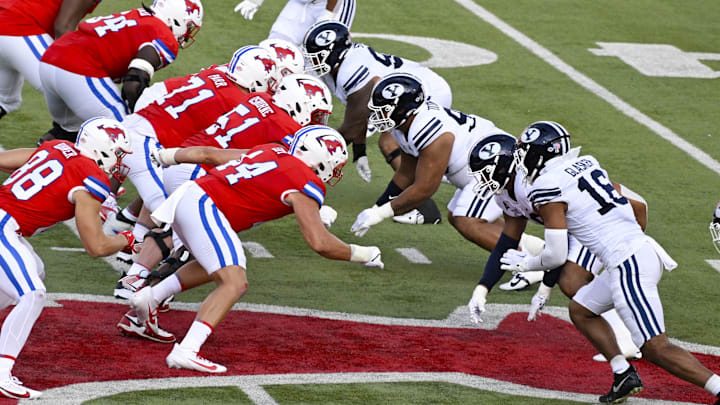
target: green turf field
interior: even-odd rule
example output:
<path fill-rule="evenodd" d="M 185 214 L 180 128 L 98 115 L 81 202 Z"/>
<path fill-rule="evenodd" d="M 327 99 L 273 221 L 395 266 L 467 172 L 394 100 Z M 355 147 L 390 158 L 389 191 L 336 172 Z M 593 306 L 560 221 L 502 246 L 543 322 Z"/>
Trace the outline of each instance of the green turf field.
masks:
<path fill-rule="evenodd" d="M 705 260 L 720 258 L 711 245 L 708 226 L 715 203 L 720 199 L 720 175 L 554 67 L 537 54 L 483 20 L 453 0 L 359 0 L 353 28 L 355 32 L 412 35 L 459 41 L 489 50 L 499 56 L 495 62 L 479 66 L 436 69 L 453 86 L 453 107 L 492 120 L 500 127 L 516 135 L 533 120 L 553 120 L 564 124 L 584 153 L 595 155 L 613 178 L 641 194 L 649 203 L 648 233 L 661 243 L 680 265 L 676 271 L 664 275 L 660 287 L 668 336 L 691 342 L 720 346 L 719 274 Z M 357 214 L 374 203 L 392 174 L 376 147 L 377 137 L 368 139 L 368 153 L 373 173 L 372 183 L 363 183 L 350 162 L 339 185 L 328 190 L 326 202 L 340 213 L 331 231 L 346 242 L 381 246 L 386 269 L 380 270 L 320 258 L 305 245 L 292 216 L 242 233 L 240 239 L 258 242 L 274 255 L 274 259 L 248 258 L 250 289 L 242 301 L 249 302 L 394 317 L 443 319 L 457 307 L 467 303 L 489 254 L 463 239 L 446 221 L 436 226 L 406 226 L 387 221 L 372 228 L 364 238 L 355 238 L 349 230 Z M 714 16 L 720 13 L 720 2 L 708 0 L 675 1 L 657 0 L 580 2 L 568 0 L 474 0 L 479 5 L 618 98 L 716 160 L 720 160 L 717 103 L 720 81 L 710 78 L 646 76 L 616 56 L 599 56 L 588 50 L 600 47 L 597 43 L 669 44 L 686 53 L 714 53 L 720 58 L 720 36 Z M 236 48 L 264 40 L 284 0 L 268 0 L 250 23 L 232 12 L 235 0 L 205 0 L 205 21 L 194 46 L 181 52 L 174 64 L 155 75 L 154 80 L 192 73 L 214 63 L 226 63 Z M 65 227 L 60 226 L 30 240 L 46 264 L 48 292 L 110 294 L 119 274 L 103 261 L 79 253 L 57 252 L 50 247 L 82 247 L 78 239 Z M 0 145 L 6 148 L 30 147 L 51 125 L 42 97 L 27 84 L 22 109 L 0 120 Z M 347 386 L 274 388 L 270 391 L 279 403 L 384 403 L 386 387 L 358 387 L 359 400 L 347 400 Z M 421 402 L 448 403 L 541 403 L 523 398 L 508 398 L 491 392 L 455 391 L 447 398 L 441 386 L 407 386 L 390 388 L 398 394 L 385 403 Z M 416 45 L 381 39 L 362 39 L 380 51 L 419 60 L 428 58 L 430 52 Z M 520 292 L 492 291 L 488 302 L 528 304 L 535 288 Z M 103 1 L 94 15 L 103 15 L 139 6 L 139 1 Z M 415 247 L 431 260 L 433 264 L 412 264 L 394 249 Z M 206 403 L 225 403 L 221 389 L 208 396 L 183 393 L 187 404 L 202 396 Z M 200 302 L 210 289 L 202 288 L 179 295 L 179 301 Z M 454 187 L 443 184 L 434 199 L 443 208 L 453 195 Z M 340 125 L 344 107 L 336 101 L 330 125 Z M 549 305 L 565 306 L 568 300 L 557 290 Z M 130 397 L 120 397 L 97 403 L 131 403 Z M 707 59 L 705 67 L 720 70 L 720 62 Z M 121 206 L 133 199 L 133 190 L 121 199 Z M 530 232 L 541 235 L 541 228 L 531 227 Z"/>

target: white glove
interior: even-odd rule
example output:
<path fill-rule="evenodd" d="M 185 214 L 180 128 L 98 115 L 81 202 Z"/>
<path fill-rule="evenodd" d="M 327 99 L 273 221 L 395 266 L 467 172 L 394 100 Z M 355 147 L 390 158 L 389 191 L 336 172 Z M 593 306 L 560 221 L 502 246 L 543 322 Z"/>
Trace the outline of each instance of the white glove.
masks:
<path fill-rule="evenodd" d="M 102 222 L 106 222 L 107 218 L 118 213 L 119 209 L 116 199 L 116 195 L 114 193 L 110 193 L 101 206 L 99 214 Z"/>
<path fill-rule="evenodd" d="M 500 260 L 501 265 L 500 268 L 507 271 L 522 272 L 531 271 L 528 267 L 528 261 L 530 256 L 525 252 L 514 249 L 510 249 L 504 253 Z"/>
<path fill-rule="evenodd" d="M 472 322 L 476 324 L 482 322 L 480 315 L 485 312 L 486 297 L 488 292 L 487 288 L 482 285 L 477 285 L 474 290 L 472 297 L 468 304 L 468 308 L 470 312 L 470 317 Z"/>
<path fill-rule="evenodd" d="M 366 182 L 369 183 L 371 180 L 371 171 L 368 160 L 367 156 L 361 156 L 356 162 L 356 168 L 360 177 Z"/>
<path fill-rule="evenodd" d="M 369 246 L 369 247 L 350 244 L 351 253 L 350 260 L 352 262 L 356 262 L 363 263 L 367 267 L 379 267 L 381 270 L 385 268 L 381 258 L 381 252 L 379 248 L 375 246 Z"/>
<path fill-rule="evenodd" d="M 177 165 L 178 163 L 175 159 L 175 153 L 181 148 L 173 148 L 165 149 L 159 148 L 157 149 L 152 149 L 150 152 L 150 156 L 151 162 L 157 166 L 168 167 L 168 166 Z"/>
<path fill-rule="evenodd" d="M 331 207 L 327 205 L 323 205 L 319 210 L 319 214 L 322 222 L 327 229 L 331 229 L 330 228 L 337 218 L 337 212 Z"/>
<path fill-rule="evenodd" d="M 528 316 L 527 321 L 534 321 L 541 315 L 545 304 L 549 299 L 553 288 L 547 286 L 541 282 L 538 291 L 533 295 L 531 302 L 531 307 Z"/>
<path fill-rule="evenodd" d="M 379 223 L 384 219 L 392 217 L 394 214 L 390 201 L 380 206 L 373 205 L 375 206 L 364 210 L 358 215 L 354 224 L 352 225 L 351 230 L 357 237 L 362 237 L 366 234 L 370 227 Z"/>
<path fill-rule="evenodd" d="M 240 12 L 243 17 L 248 20 L 252 20 L 254 15 L 258 10 L 262 4 L 263 0 L 245 0 L 236 5 L 233 12 Z"/>

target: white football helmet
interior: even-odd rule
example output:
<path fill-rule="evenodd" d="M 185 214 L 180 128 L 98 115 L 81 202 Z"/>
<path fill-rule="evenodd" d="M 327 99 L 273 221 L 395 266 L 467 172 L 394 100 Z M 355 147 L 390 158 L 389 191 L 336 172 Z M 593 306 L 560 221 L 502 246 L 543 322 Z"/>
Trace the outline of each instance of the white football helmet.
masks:
<path fill-rule="evenodd" d="M 194 42 L 194 37 L 201 28 L 203 15 L 203 8 L 200 0 L 155 0 L 151 8 L 155 16 L 159 18 L 168 25 L 177 39 L 180 48 L 186 48 Z"/>
<path fill-rule="evenodd" d="M 329 88 L 321 81 L 316 77 L 306 74 L 293 74 L 284 77 L 279 81 L 276 91 L 272 98 L 274 104 L 286 111 L 296 122 L 302 126 L 312 124 L 327 125 L 329 116 L 332 112 L 332 97 Z"/>
<path fill-rule="evenodd" d="M 298 158 L 308 165 L 318 176 L 322 181 L 331 185 L 335 185 L 342 177 L 342 170 L 347 161 L 348 155 L 346 144 L 342 136 L 335 130 L 329 127 L 321 125 L 313 125 L 300 129 L 296 133 L 290 147 L 289 153 Z"/>
<path fill-rule="evenodd" d="M 246 88 L 251 92 L 274 92 L 280 78 L 280 74 L 277 67 L 274 57 L 266 50 L 258 46 L 246 46 L 237 50 L 228 64 L 228 76 L 236 83 L 241 86 Z"/>
<path fill-rule="evenodd" d="M 259 46 L 267 50 L 272 55 L 275 57 L 275 61 L 282 76 L 295 73 L 305 73 L 304 59 L 302 51 L 295 45 L 288 41 L 280 39 L 267 39 L 260 42 Z"/>
<path fill-rule="evenodd" d="M 125 127 L 119 122 L 113 119 L 107 118 L 97 117 L 86 121 L 82 125 L 80 129 L 74 146 L 79 150 L 81 154 L 95 161 L 100 168 L 120 181 L 127 175 L 128 167 L 122 164 L 122 158 L 127 154 L 132 152 L 129 135 Z"/>

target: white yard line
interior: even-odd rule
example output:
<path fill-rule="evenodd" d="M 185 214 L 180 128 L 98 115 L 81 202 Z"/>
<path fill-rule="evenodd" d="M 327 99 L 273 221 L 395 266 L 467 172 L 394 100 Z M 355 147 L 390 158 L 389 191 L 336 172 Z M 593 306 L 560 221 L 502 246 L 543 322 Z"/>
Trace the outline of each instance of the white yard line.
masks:
<path fill-rule="evenodd" d="M 472 0 L 454 0 L 460 5 L 484 21 L 493 26 L 531 52 L 559 71 L 567 75 L 570 79 L 591 92 L 611 105 L 617 110 L 636 121 L 689 155 L 703 165 L 716 173 L 720 174 L 720 163 L 703 151 L 685 140 L 670 129 L 646 115 L 567 63 L 547 49 L 521 32 L 509 25 L 487 10 L 477 4 Z"/>

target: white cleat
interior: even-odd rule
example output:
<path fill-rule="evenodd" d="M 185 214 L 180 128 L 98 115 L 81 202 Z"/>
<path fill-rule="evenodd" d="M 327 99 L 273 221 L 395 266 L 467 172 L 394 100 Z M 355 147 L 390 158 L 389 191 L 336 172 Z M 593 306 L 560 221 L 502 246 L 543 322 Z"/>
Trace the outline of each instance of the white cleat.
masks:
<path fill-rule="evenodd" d="M 157 320 L 159 303 L 153 298 L 151 286 L 141 289 L 132 295 L 130 297 L 129 302 L 131 307 L 136 313 L 138 321 L 142 324 L 157 324 Z"/>
<path fill-rule="evenodd" d="M 20 399 L 34 399 L 40 397 L 42 394 L 42 392 L 34 390 L 24 387 L 22 382 L 14 376 L 10 376 L 10 378 L 4 381 L 0 382 L 0 394 L 5 397 L 9 398 Z"/>
<path fill-rule="evenodd" d="M 533 272 L 519 272 L 515 273 L 511 279 L 507 282 L 500 285 L 499 288 L 506 291 L 515 291 L 522 290 L 533 284 L 534 284 L 542 280 L 545 272 L 543 271 L 535 271 Z"/>
<path fill-rule="evenodd" d="M 423 214 L 418 211 L 417 209 L 413 209 L 407 213 L 393 217 L 393 221 L 398 223 L 407 224 L 424 224 L 424 218 Z"/>
<path fill-rule="evenodd" d="M 188 369 L 202 372 L 213 373 L 223 373 L 228 370 L 225 366 L 212 362 L 200 356 L 199 353 L 183 348 L 178 344 L 176 342 L 171 353 L 166 358 L 167 365 L 171 368 Z"/>

